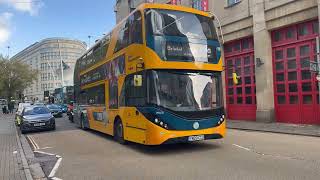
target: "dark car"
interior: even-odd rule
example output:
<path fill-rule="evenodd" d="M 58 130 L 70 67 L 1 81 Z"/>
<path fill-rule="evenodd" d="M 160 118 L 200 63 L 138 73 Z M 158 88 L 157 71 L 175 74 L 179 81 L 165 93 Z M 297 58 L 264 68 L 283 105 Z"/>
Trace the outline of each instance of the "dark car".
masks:
<path fill-rule="evenodd" d="M 66 104 L 63 104 L 59 105 L 63 113 L 67 113 L 68 108 Z"/>
<path fill-rule="evenodd" d="M 54 104 L 50 104 L 46 106 L 52 114 L 54 117 L 63 117 L 63 113 L 62 110 L 58 105 Z"/>
<path fill-rule="evenodd" d="M 20 125 L 21 134 L 22 133 L 24 133 L 32 131 L 41 130 L 55 130 L 56 126 L 55 123 L 55 119 L 54 117 L 49 110 L 49 109 L 44 106 L 28 106 L 23 109 L 22 115 L 22 119 Z"/>

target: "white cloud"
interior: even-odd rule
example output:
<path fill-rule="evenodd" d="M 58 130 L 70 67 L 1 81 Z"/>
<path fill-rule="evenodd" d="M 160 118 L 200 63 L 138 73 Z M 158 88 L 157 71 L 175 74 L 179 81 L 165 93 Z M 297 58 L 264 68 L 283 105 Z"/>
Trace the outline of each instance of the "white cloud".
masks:
<path fill-rule="evenodd" d="M 10 29 L 10 20 L 13 15 L 14 14 L 7 12 L 3 12 L 5 13 L 0 14 L 0 46 L 4 44 L 9 38 L 11 34 Z"/>
<path fill-rule="evenodd" d="M 9 6 L 14 8 L 19 11 L 26 12 L 30 13 L 30 15 L 37 15 L 37 14 L 39 10 L 43 5 L 43 4 L 42 0 L 0 0 L 0 4 L 7 4 Z"/>

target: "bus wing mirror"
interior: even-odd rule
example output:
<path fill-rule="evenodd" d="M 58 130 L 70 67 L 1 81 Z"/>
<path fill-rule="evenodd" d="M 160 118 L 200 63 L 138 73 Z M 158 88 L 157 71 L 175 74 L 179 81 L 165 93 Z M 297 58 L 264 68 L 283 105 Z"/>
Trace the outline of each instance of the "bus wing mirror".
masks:
<path fill-rule="evenodd" d="M 238 73 L 232 73 L 232 76 L 234 85 L 236 85 L 240 82 L 237 81 L 241 78 L 236 74 Z"/>
<path fill-rule="evenodd" d="M 224 36 L 222 30 L 222 26 L 220 20 L 214 13 L 210 12 L 209 13 L 210 17 L 214 22 L 216 20 L 218 24 L 218 28 L 216 29 L 220 32 L 221 42 L 223 45 L 224 43 Z"/>

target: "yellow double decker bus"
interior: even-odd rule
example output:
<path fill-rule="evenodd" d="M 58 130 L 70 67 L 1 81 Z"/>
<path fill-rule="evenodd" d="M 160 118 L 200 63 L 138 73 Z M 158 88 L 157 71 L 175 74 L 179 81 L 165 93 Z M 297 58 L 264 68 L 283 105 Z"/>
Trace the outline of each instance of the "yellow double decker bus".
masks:
<path fill-rule="evenodd" d="M 80 58 L 77 60 L 74 78 L 75 95 L 74 120 L 82 129 L 91 129 L 114 136 L 117 141 L 121 143 L 128 141 L 149 145 L 155 145 L 197 141 L 209 139 L 217 139 L 225 137 L 225 119 L 223 103 L 221 71 L 223 70 L 220 47 L 212 16 L 208 13 L 185 7 L 162 4 L 142 4 L 114 28 L 112 32 L 102 38 Z"/>

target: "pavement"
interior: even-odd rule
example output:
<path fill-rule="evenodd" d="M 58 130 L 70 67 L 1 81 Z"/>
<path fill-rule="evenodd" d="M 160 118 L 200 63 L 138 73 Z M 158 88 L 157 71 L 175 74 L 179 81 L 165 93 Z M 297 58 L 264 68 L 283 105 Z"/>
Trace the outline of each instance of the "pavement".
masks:
<path fill-rule="evenodd" d="M 311 136 L 320 137 L 320 125 L 299 125 L 295 124 L 277 123 L 264 123 L 248 121 L 232 120 L 228 120 L 227 123 L 227 127 L 230 129 L 237 129 L 242 130 L 257 131 L 268 132 L 279 133 L 297 135 Z"/>
<path fill-rule="evenodd" d="M 50 170 L 51 177 L 67 180 L 100 179 L 122 179 L 138 180 L 149 179 L 157 179 L 192 180 L 196 179 L 207 180 L 219 179 L 230 180 L 296 180 L 300 179 L 319 180 L 320 174 L 320 138 L 316 137 L 302 136 L 264 132 L 250 131 L 245 131 L 233 129 L 228 129 L 226 138 L 219 140 L 210 140 L 187 144 L 182 144 L 155 146 L 146 146 L 133 143 L 122 145 L 114 141 L 112 137 L 92 130 L 85 131 L 80 129 L 74 124 L 70 123 L 66 117 L 56 119 L 56 123 L 57 127 L 56 131 L 46 131 L 27 134 L 27 138 L 32 140 L 33 148 L 43 153 L 54 155 L 59 158 L 55 164 L 53 170 Z M 42 166 L 46 166 L 45 162 Z"/>
<path fill-rule="evenodd" d="M 3 115 L 1 112 L 0 117 L 0 180 L 25 180 L 26 178 L 25 171 L 24 173 L 24 168 L 20 152 L 19 143 L 17 139 L 16 128 L 15 130 L 14 120 L 13 122 L 14 117 L 12 114 L 8 115 Z"/>

